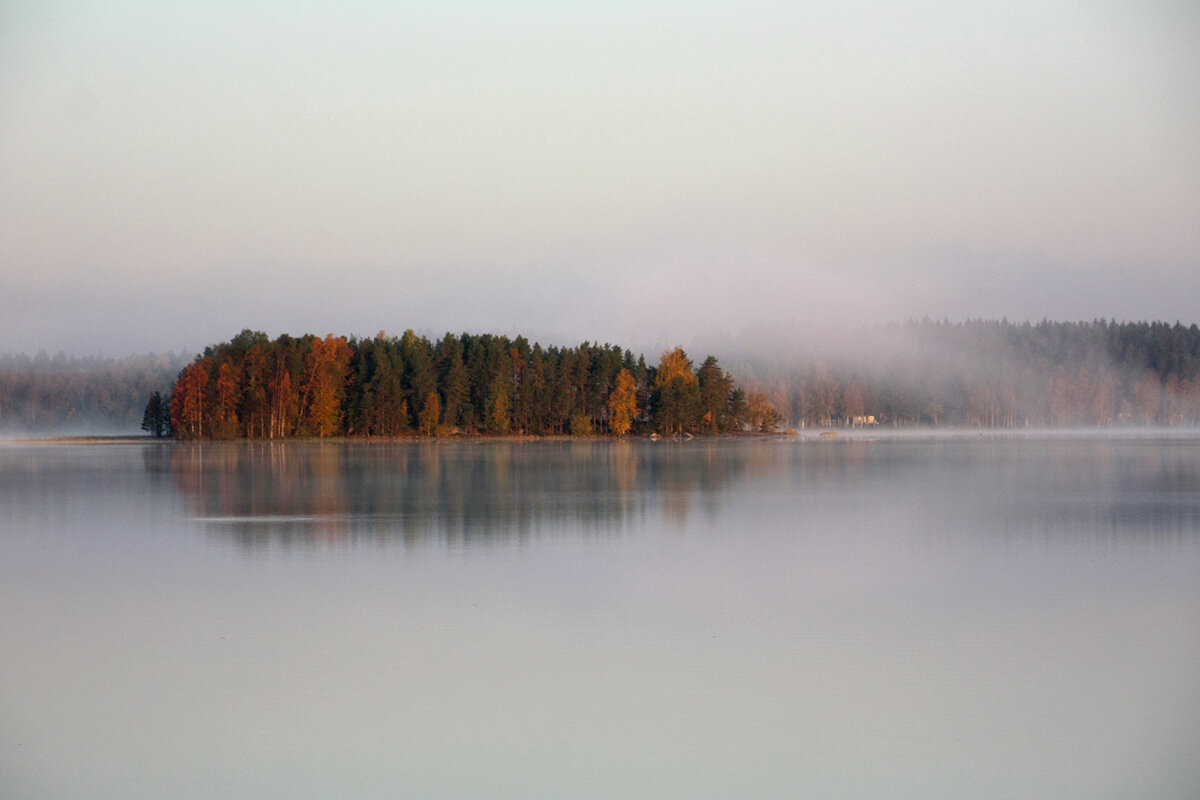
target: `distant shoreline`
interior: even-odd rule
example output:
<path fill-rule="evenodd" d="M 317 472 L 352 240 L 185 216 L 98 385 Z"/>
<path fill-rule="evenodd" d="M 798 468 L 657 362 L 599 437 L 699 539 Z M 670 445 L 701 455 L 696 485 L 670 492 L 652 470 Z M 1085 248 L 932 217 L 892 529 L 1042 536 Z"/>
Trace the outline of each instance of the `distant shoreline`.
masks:
<path fill-rule="evenodd" d="M 138 444 L 154 442 L 172 442 L 172 439 L 155 439 L 149 436 L 127 435 L 71 435 L 58 437 L 53 436 L 31 437 L 22 437 L 7 439 L 0 439 L 0 444 Z"/>

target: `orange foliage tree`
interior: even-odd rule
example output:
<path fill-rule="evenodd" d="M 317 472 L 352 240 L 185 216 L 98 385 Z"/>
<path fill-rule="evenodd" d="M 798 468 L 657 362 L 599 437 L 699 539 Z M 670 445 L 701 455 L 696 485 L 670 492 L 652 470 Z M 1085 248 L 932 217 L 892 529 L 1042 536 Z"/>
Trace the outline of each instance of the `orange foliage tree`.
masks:
<path fill-rule="evenodd" d="M 341 408 L 344 397 L 352 351 L 346 339 L 329 334 L 323 339 L 314 339 L 305 358 L 304 380 L 301 389 L 301 403 L 303 410 L 303 425 L 308 433 L 323 437 L 337 434 L 341 430 L 342 422 Z"/>
<path fill-rule="evenodd" d="M 615 387 L 608 399 L 609 421 L 610 430 L 617 435 L 624 435 L 628 433 L 637 414 L 639 409 L 636 380 L 629 369 L 622 368 L 617 377 Z"/>
<path fill-rule="evenodd" d="M 238 406 L 241 394 L 240 381 L 233 366 L 228 362 L 223 362 L 218 370 L 216 385 L 217 400 L 213 430 L 213 437 L 226 439 L 236 437 L 238 430 Z"/>
<path fill-rule="evenodd" d="M 204 362 L 196 361 L 184 369 L 179 376 L 170 402 L 172 425 L 175 437 L 181 439 L 199 439 L 205 435 L 204 419 L 206 410 L 205 405 L 205 391 L 208 383 L 209 375 Z"/>

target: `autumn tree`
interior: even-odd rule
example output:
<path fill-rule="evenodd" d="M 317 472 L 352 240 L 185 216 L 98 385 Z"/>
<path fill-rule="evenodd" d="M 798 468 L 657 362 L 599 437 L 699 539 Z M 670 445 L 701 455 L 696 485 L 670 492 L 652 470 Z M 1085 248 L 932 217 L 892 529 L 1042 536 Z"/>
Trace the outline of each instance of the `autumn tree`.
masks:
<path fill-rule="evenodd" d="M 242 422 L 243 434 L 251 438 L 266 437 L 269 417 L 266 369 L 268 344 L 261 342 L 255 342 L 246 349 L 243 358 L 242 381 L 242 407 L 239 415 Z"/>
<path fill-rule="evenodd" d="M 441 416 L 441 407 L 439 398 L 436 392 L 430 391 L 425 399 L 419 420 L 419 432 L 424 435 L 433 436 L 437 434 Z"/>
<path fill-rule="evenodd" d="M 205 394 L 209 377 L 205 362 L 197 360 L 182 371 L 177 381 L 170 401 L 172 430 L 178 439 L 200 439 L 206 435 L 205 418 Z"/>
<path fill-rule="evenodd" d="M 622 436 L 628 433 L 637 414 L 639 409 L 636 379 L 631 371 L 623 367 L 617 375 L 615 388 L 608 397 L 609 427 L 613 434 Z"/>
<path fill-rule="evenodd" d="M 284 438 L 291 435 L 299 412 L 299 399 L 294 391 L 290 372 L 281 363 L 268 388 L 270 414 L 269 415 L 268 438 Z"/>
<path fill-rule="evenodd" d="M 587 414 L 581 409 L 574 411 L 570 423 L 570 434 L 575 437 L 588 436 L 592 435 L 594 431 L 593 425 Z"/>
<path fill-rule="evenodd" d="M 238 413 L 241 391 L 241 382 L 231 362 L 227 360 L 220 365 L 217 372 L 215 417 L 212 427 L 212 434 L 214 438 L 227 439 L 236 438 L 239 432 Z"/>
<path fill-rule="evenodd" d="M 304 382 L 301 393 L 304 425 L 308 433 L 321 437 L 336 435 L 341 432 L 342 418 L 342 404 L 344 400 L 347 377 L 352 351 L 346 339 L 329 334 L 323 339 L 314 339 L 305 358 Z"/>
<path fill-rule="evenodd" d="M 680 434 L 692 429 L 701 402 L 697 379 L 692 370 L 691 362 L 681 347 L 663 353 L 656 373 L 655 388 L 657 397 L 658 423 L 659 430 L 665 434 Z"/>
<path fill-rule="evenodd" d="M 765 394 L 757 392 L 751 392 L 748 397 L 746 414 L 747 422 L 752 428 L 765 433 L 773 431 L 779 426 L 781 419 L 774 406 Z"/>

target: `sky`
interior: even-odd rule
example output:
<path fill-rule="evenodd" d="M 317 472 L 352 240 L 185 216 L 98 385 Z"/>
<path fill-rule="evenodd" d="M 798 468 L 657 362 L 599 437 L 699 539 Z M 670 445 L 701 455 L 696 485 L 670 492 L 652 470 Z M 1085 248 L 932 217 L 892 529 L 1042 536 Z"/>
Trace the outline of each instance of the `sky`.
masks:
<path fill-rule="evenodd" d="M 1200 322 L 1200 4 L 1189 2 L 512 2 L 33 2 L 0 0 L 0 351 L 104 355 L 201 349 L 247 328 L 278 333 L 520 332 L 549 345 L 602 340 L 642 349 L 770 330 L 784 341 L 809 327 L 922 318 L 1096 319 Z"/>

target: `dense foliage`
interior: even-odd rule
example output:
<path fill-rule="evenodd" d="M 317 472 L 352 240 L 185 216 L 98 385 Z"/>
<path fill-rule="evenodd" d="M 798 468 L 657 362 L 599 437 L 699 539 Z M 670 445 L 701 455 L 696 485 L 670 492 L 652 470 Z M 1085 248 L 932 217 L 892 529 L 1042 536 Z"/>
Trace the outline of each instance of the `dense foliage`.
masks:
<path fill-rule="evenodd" d="M 181 368 L 191 360 L 191 356 L 159 355 L 140 355 L 117 359 L 93 357 L 77 358 L 61 354 L 51 357 L 44 352 L 32 357 L 25 355 L 0 355 L 0 433 L 107 432 L 135 432 L 143 420 L 147 397 L 157 391 L 167 396 Z"/>
<path fill-rule="evenodd" d="M 750 404 L 711 355 L 696 369 L 681 348 L 664 353 L 658 366 L 648 366 L 644 358 L 615 346 L 585 343 L 573 348 L 548 347 L 498 335 L 447 334 L 435 343 L 409 330 L 397 338 L 382 333 L 371 339 L 283 335 L 273 341 L 264 333 L 245 330 L 231 341 L 210 347 L 181 372 L 170 401 L 171 424 L 176 439 L 200 439 L 436 435 L 454 432 L 535 435 L 659 432 L 670 434 L 728 431 L 746 426 Z M 767 428 L 777 421 L 771 414 L 754 421 Z"/>
<path fill-rule="evenodd" d="M 816 336 L 783 354 L 731 362 L 741 384 L 765 394 L 789 422 L 800 427 L 862 424 L 979 426 L 984 427 L 1150 425 L 1200 425 L 1200 328 L 1193 324 L 1082 322 L 1011 323 L 1006 321 L 935 322 L 926 320 Z"/>

